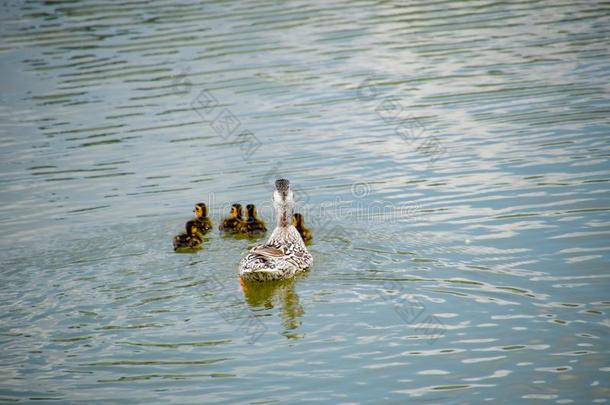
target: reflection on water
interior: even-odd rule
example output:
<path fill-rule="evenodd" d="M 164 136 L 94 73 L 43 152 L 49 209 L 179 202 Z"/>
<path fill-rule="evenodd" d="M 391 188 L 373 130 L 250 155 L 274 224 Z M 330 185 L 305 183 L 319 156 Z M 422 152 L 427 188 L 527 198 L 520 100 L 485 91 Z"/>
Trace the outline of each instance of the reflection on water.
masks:
<path fill-rule="evenodd" d="M 294 331 L 301 325 L 301 319 L 305 311 L 299 302 L 299 296 L 295 289 L 296 280 L 304 278 L 306 276 L 299 276 L 290 280 L 282 280 L 264 283 L 249 282 L 244 280 L 240 280 L 246 302 L 253 308 L 260 307 L 268 309 L 278 306 L 284 327 L 284 336 L 290 339 L 298 339 L 303 338 Z"/>
<path fill-rule="evenodd" d="M 284 328 L 283 334 L 290 339 L 299 339 L 303 337 L 297 333 L 303 316 L 305 311 L 299 301 L 299 296 L 295 289 L 296 281 L 307 277 L 304 275 L 288 280 L 282 280 L 262 283 L 258 282 L 249 282 L 241 279 L 240 281 L 246 301 L 254 310 L 258 307 L 269 309 L 279 306 L 280 314 Z"/>
<path fill-rule="evenodd" d="M 294 402 L 305 397 L 327 403 L 469 403 L 494 402 L 603 403 L 610 399 L 609 369 L 610 153 L 610 62 L 608 4 L 600 1 L 285 1 L 137 1 L 119 3 L 105 0 L 28 1 L 10 0 L 0 3 L 0 347 L 0 401 L 18 401 L 132 403 Z M 270 198 L 273 179 L 288 177 L 314 237 L 309 249 L 316 259 L 307 277 L 289 282 L 242 288 L 237 279 L 237 262 L 255 240 L 221 236 L 215 229 L 231 203 L 256 204 L 262 218 L 272 225 Z M 174 254 L 171 241 L 189 218 L 195 202 L 205 202 L 216 225 L 196 254 Z M 430 318 L 442 331 L 426 327 Z"/>

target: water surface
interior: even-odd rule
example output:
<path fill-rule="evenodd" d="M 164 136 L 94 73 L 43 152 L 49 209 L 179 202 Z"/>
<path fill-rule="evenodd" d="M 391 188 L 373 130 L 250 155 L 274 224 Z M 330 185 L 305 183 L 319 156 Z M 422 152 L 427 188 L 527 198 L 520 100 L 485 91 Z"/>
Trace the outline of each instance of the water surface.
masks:
<path fill-rule="evenodd" d="M 598 1 L 439 2 L 235 2 L 63 1 L 8 1 L 1 4 L 0 211 L 1 235 L 0 401 L 134 403 L 290 403 L 300 398 L 323 403 L 476 403 L 487 401 L 518 403 L 603 403 L 610 398 L 609 360 L 610 112 L 610 6 Z M 256 203 L 266 221 L 273 222 L 269 206 L 272 180 L 281 176 L 290 177 L 315 239 L 310 248 L 316 262 L 310 272 L 295 280 L 256 287 L 240 284 L 236 275 L 239 258 L 257 240 L 226 238 L 212 232 L 198 254 L 174 254 L 170 240 L 190 217 L 194 202 L 208 202 L 216 224 L 232 202 Z"/>

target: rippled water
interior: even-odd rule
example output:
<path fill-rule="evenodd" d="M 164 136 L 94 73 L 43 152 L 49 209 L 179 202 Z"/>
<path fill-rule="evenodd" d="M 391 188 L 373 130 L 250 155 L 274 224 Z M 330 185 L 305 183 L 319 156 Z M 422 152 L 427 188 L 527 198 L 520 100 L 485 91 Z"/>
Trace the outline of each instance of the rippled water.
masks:
<path fill-rule="evenodd" d="M 301 398 L 324 403 L 477 403 L 483 401 L 550 403 L 606 402 L 610 396 L 609 328 L 610 144 L 610 6 L 596 1 L 453 2 L 196 2 L 24 1 L 2 2 L 0 32 L 1 248 L 0 401 L 86 402 L 287 403 Z M 217 224 L 231 202 L 256 203 L 269 222 L 270 181 L 282 175 L 291 179 L 314 235 L 312 271 L 293 281 L 260 286 L 240 285 L 236 275 L 238 258 L 256 240 L 224 238 L 213 232 L 197 254 L 173 254 L 170 240 L 190 217 L 194 202 L 207 201 Z"/>

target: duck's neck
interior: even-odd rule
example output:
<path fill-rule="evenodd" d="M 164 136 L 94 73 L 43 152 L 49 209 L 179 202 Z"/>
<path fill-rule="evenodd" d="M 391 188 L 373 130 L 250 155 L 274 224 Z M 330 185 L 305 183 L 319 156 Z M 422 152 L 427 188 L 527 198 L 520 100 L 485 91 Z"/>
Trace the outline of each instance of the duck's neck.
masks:
<path fill-rule="evenodd" d="M 292 225 L 292 215 L 293 217 L 292 210 L 291 210 L 284 208 L 282 208 L 277 210 L 277 226 L 282 228 L 286 228 Z"/>

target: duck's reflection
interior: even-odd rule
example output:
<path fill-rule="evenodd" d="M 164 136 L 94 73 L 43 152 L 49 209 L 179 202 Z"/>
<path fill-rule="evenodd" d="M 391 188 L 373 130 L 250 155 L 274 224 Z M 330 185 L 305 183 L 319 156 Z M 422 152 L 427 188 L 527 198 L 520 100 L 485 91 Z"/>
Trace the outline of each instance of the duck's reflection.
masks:
<path fill-rule="evenodd" d="M 279 305 L 280 313 L 284 330 L 283 335 L 290 339 L 299 339 L 304 337 L 294 331 L 301 325 L 301 318 L 304 313 L 304 310 L 299 301 L 299 297 L 295 289 L 295 284 L 298 281 L 296 277 L 288 280 L 261 282 L 246 281 L 240 279 L 246 302 L 253 308 L 265 308 L 270 309 Z M 300 276 L 298 279 L 302 279 L 305 276 Z"/>

